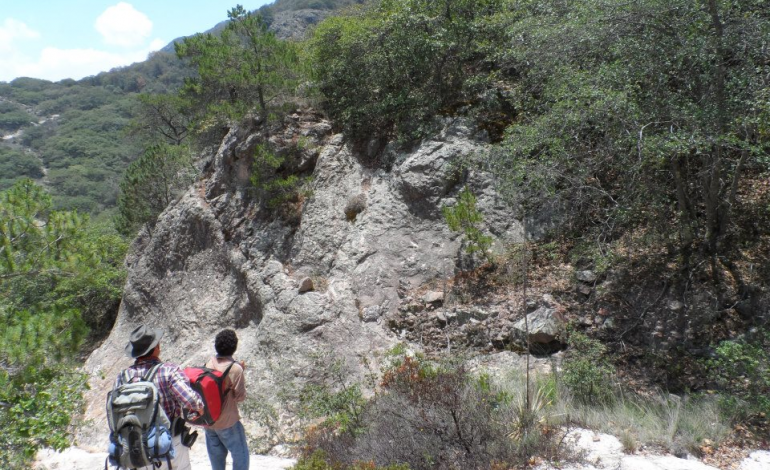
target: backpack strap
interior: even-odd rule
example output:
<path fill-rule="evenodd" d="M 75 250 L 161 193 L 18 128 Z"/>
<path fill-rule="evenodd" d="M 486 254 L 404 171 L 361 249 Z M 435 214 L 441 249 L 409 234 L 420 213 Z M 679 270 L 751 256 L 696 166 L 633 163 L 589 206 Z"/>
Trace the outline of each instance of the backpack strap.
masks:
<path fill-rule="evenodd" d="M 230 371 L 233 365 L 236 364 L 236 361 L 233 361 L 225 370 L 223 373 L 222 378 L 222 379 L 226 378 Z"/>
<path fill-rule="evenodd" d="M 163 364 L 164 363 L 157 363 L 147 371 L 144 375 L 141 380 L 143 381 L 152 382 L 159 369 Z"/>
<path fill-rule="evenodd" d="M 153 381 L 154 377 L 159 369 L 164 363 L 157 363 L 149 369 L 146 372 L 140 379 L 142 381 Z M 128 384 L 138 376 L 130 377 L 129 372 L 130 368 L 122 371 L 121 377 L 121 385 Z"/>
<path fill-rule="evenodd" d="M 231 369 L 234 364 L 236 364 L 236 361 L 232 361 L 229 365 L 225 370 L 220 378 L 222 386 L 222 390 L 224 388 L 225 382 Z M 221 398 L 224 399 L 225 395 L 231 391 L 232 389 L 232 380 L 231 382 L 231 387 L 225 391 L 222 392 Z"/>

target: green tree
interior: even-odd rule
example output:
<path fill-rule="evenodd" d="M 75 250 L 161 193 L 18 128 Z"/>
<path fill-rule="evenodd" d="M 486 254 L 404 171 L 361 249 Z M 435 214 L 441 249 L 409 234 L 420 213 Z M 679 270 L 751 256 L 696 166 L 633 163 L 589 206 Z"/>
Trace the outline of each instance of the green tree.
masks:
<path fill-rule="evenodd" d="M 486 75 L 486 60 L 482 52 L 486 28 L 484 18 L 499 9 L 501 2 L 496 0 L 384 0 L 367 7 L 350 11 L 347 15 L 326 19 L 315 31 L 313 38 L 315 72 L 322 92 L 327 100 L 325 105 L 332 117 L 339 121 L 351 137 L 360 138 L 394 133 L 404 140 L 422 136 L 430 129 L 430 121 L 436 114 L 447 113 L 478 98 L 480 78 Z"/>
<path fill-rule="evenodd" d="M 134 112 L 134 116 L 128 128 L 129 134 L 136 135 L 145 141 L 156 142 L 164 142 L 174 145 L 181 145 L 188 136 L 191 127 L 192 111 L 192 105 L 180 96 L 171 94 L 139 94 L 138 102 Z"/>
<path fill-rule="evenodd" d="M 466 242 L 465 250 L 471 257 L 478 252 L 486 261 L 491 261 L 491 255 L 489 250 L 492 242 L 492 237 L 485 235 L 479 227 L 483 220 L 483 217 L 476 207 L 476 198 L 467 186 L 458 194 L 457 203 L 453 206 L 446 206 L 442 207 L 442 212 L 447 223 L 450 229 L 455 232 L 460 232 L 465 236 Z"/>
<path fill-rule="evenodd" d="M 30 126 L 34 122 L 38 121 L 37 117 L 30 114 L 13 104 L 5 102 L 0 102 L 0 130 L 9 131 L 14 131 L 24 127 Z"/>
<path fill-rule="evenodd" d="M 213 124 L 228 124 L 255 109 L 262 119 L 266 119 L 272 109 L 281 104 L 281 100 L 293 94 L 300 78 L 299 56 L 296 44 L 276 38 L 259 14 L 249 13 L 240 4 L 228 12 L 229 22 L 220 35 L 210 34 L 199 34 L 175 44 L 177 55 L 197 68 L 197 77 L 186 79 L 181 95 L 196 100 L 204 109 L 198 123 L 201 128 L 209 127 Z"/>
<path fill-rule="evenodd" d="M 184 145 L 157 144 L 148 148 L 140 158 L 129 166 L 120 184 L 120 192 L 117 203 L 118 213 L 115 218 L 115 225 L 119 232 L 125 235 L 133 235 L 146 223 L 151 230 L 159 214 L 194 181 L 197 171 L 193 163 L 190 148 Z"/>
<path fill-rule="evenodd" d="M 516 84 L 510 94 L 514 107 L 522 111 L 517 123 L 509 129 L 506 143 L 491 165 L 512 198 L 521 193 L 534 208 L 539 202 L 562 208 L 576 228 L 592 230 L 600 242 L 611 240 L 630 228 L 641 226 L 657 229 L 665 240 L 677 240 L 682 269 L 688 271 L 697 252 L 711 260 L 713 277 L 718 281 L 721 261 L 730 269 L 729 256 L 736 227 L 732 223 L 741 181 L 747 169 L 760 170 L 770 142 L 762 130 L 767 128 L 766 100 L 770 55 L 763 45 L 770 30 L 770 10 L 751 0 L 734 1 L 704 0 L 699 2 L 642 0 L 621 3 L 604 0 L 584 0 L 577 2 L 511 0 L 508 11 L 494 18 L 510 47 L 498 51 L 496 65 Z"/>
<path fill-rule="evenodd" d="M 0 466 L 11 469 L 24 468 L 41 446 L 63 449 L 71 444 L 70 425 L 82 402 L 82 394 L 86 386 L 86 378 L 75 371 L 75 357 L 88 333 L 88 325 L 81 311 L 93 298 L 107 301 L 89 306 L 94 317 L 114 316 L 114 312 L 102 311 L 116 308 L 124 275 L 122 264 L 126 243 L 113 235 L 93 231 L 88 224 L 88 218 L 73 212 L 53 211 L 51 197 L 31 180 L 21 180 L 11 188 L 0 193 L 0 425 L 4 431 L 0 436 Z"/>
<path fill-rule="evenodd" d="M 4 147 L 0 147 L 0 177 L 0 190 L 5 190 L 12 186 L 15 181 L 21 178 L 41 178 L 43 175 L 40 160 L 30 153 L 13 150 Z"/>

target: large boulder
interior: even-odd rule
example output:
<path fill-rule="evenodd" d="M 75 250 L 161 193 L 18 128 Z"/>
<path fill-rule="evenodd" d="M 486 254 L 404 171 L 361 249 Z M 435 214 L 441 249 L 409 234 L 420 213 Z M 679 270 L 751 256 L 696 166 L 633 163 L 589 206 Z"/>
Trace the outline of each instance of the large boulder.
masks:
<path fill-rule="evenodd" d="M 532 352 L 544 353 L 556 351 L 562 349 L 566 342 L 566 324 L 563 315 L 555 308 L 542 306 L 514 324 L 511 333 L 511 338 L 513 342 L 523 348 L 527 348 L 529 346 Z"/>

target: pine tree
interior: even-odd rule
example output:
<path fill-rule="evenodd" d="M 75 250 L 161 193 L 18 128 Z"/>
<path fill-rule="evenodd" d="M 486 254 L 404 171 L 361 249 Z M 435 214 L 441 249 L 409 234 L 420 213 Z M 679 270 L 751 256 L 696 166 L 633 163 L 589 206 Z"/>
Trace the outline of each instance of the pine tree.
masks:
<path fill-rule="evenodd" d="M 219 36 L 212 34 L 201 34 L 188 38 L 175 45 L 177 54 L 182 59 L 186 59 L 197 68 L 198 76 L 186 80 L 181 95 L 196 99 L 205 109 L 199 124 L 203 128 L 215 123 L 225 123 L 239 118 L 255 109 L 262 119 L 266 119 L 273 108 L 280 104 L 281 100 L 293 94 L 300 78 L 299 50 L 295 43 L 280 40 L 270 31 L 261 15 L 248 12 L 239 5 L 228 12 L 229 22 Z"/>
<path fill-rule="evenodd" d="M 70 445 L 69 424 L 81 404 L 86 378 L 75 371 L 74 359 L 89 330 L 83 311 L 91 307 L 94 318 L 112 314 L 98 309 L 116 310 L 124 275 L 121 264 L 127 244 L 119 237 L 96 231 L 89 224 L 88 218 L 77 213 L 52 210 L 51 198 L 42 187 L 27 179 L 18 182 L 11 188 L 0 193 L 0 430 L 0 469 L 24 469 L 39 447 L 45 446 L 62 449 Z"/>

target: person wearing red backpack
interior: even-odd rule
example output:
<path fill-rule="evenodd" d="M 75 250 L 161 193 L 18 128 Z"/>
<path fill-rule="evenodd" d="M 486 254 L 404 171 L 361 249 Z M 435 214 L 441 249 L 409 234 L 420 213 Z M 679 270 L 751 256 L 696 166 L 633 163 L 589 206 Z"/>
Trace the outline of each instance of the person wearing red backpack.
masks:
<path fill-rule="evenodd" d="M 233 463 L 232 470 L 249 470 L 249 451 L 244 428 L 240 420 L 240 416 L 237 404 L 245 400 L 246 392 L 243 372 L 245 367 L 243 361 L 237 362 L 232 358 L 237 348 L 238 340 L 236 333 L 230 329 L 226 329 L 219 332 L 215 339 L 216 356 L 207 361 L 206 367 L 224 372 L 229 368 L 224 385 L 224 399 L 220 416 L 214 424 L 205 428 L 206 444 L 210 462 L 213 470 L 225 470 L 225 463 L 228 452 L 232 455 Z"/>
<path fill-rule="evenodd" d="M 160 342 L 164 333 L 163 329 L 148 328 L 145 324 L 134 329 L 125 348 L 126 355 L 135 359 L 134 364 L 120 374 L 115 381 L 114 389 L 118 388 L 125 383 L 131 383 L 142 378 L 157 365 L 152 380 L 158 390 L 159 402 L 170 422 L 183 426 L 174 426 L 172 442 L 175 454 L 171 463 L 173 470 L 191 470 L 188 448 L 182 440 L 186 431 L 181 418 L 185 412 L 194 416 L 203 412 L 204 405 L 199 395 L 190 387 L 189 382 L 178 365 L 160 360 Z M 151 466 L 142 467 L 136 470 L 169 470 L 169 462 L 163 462 L 161 467 Z"/>

